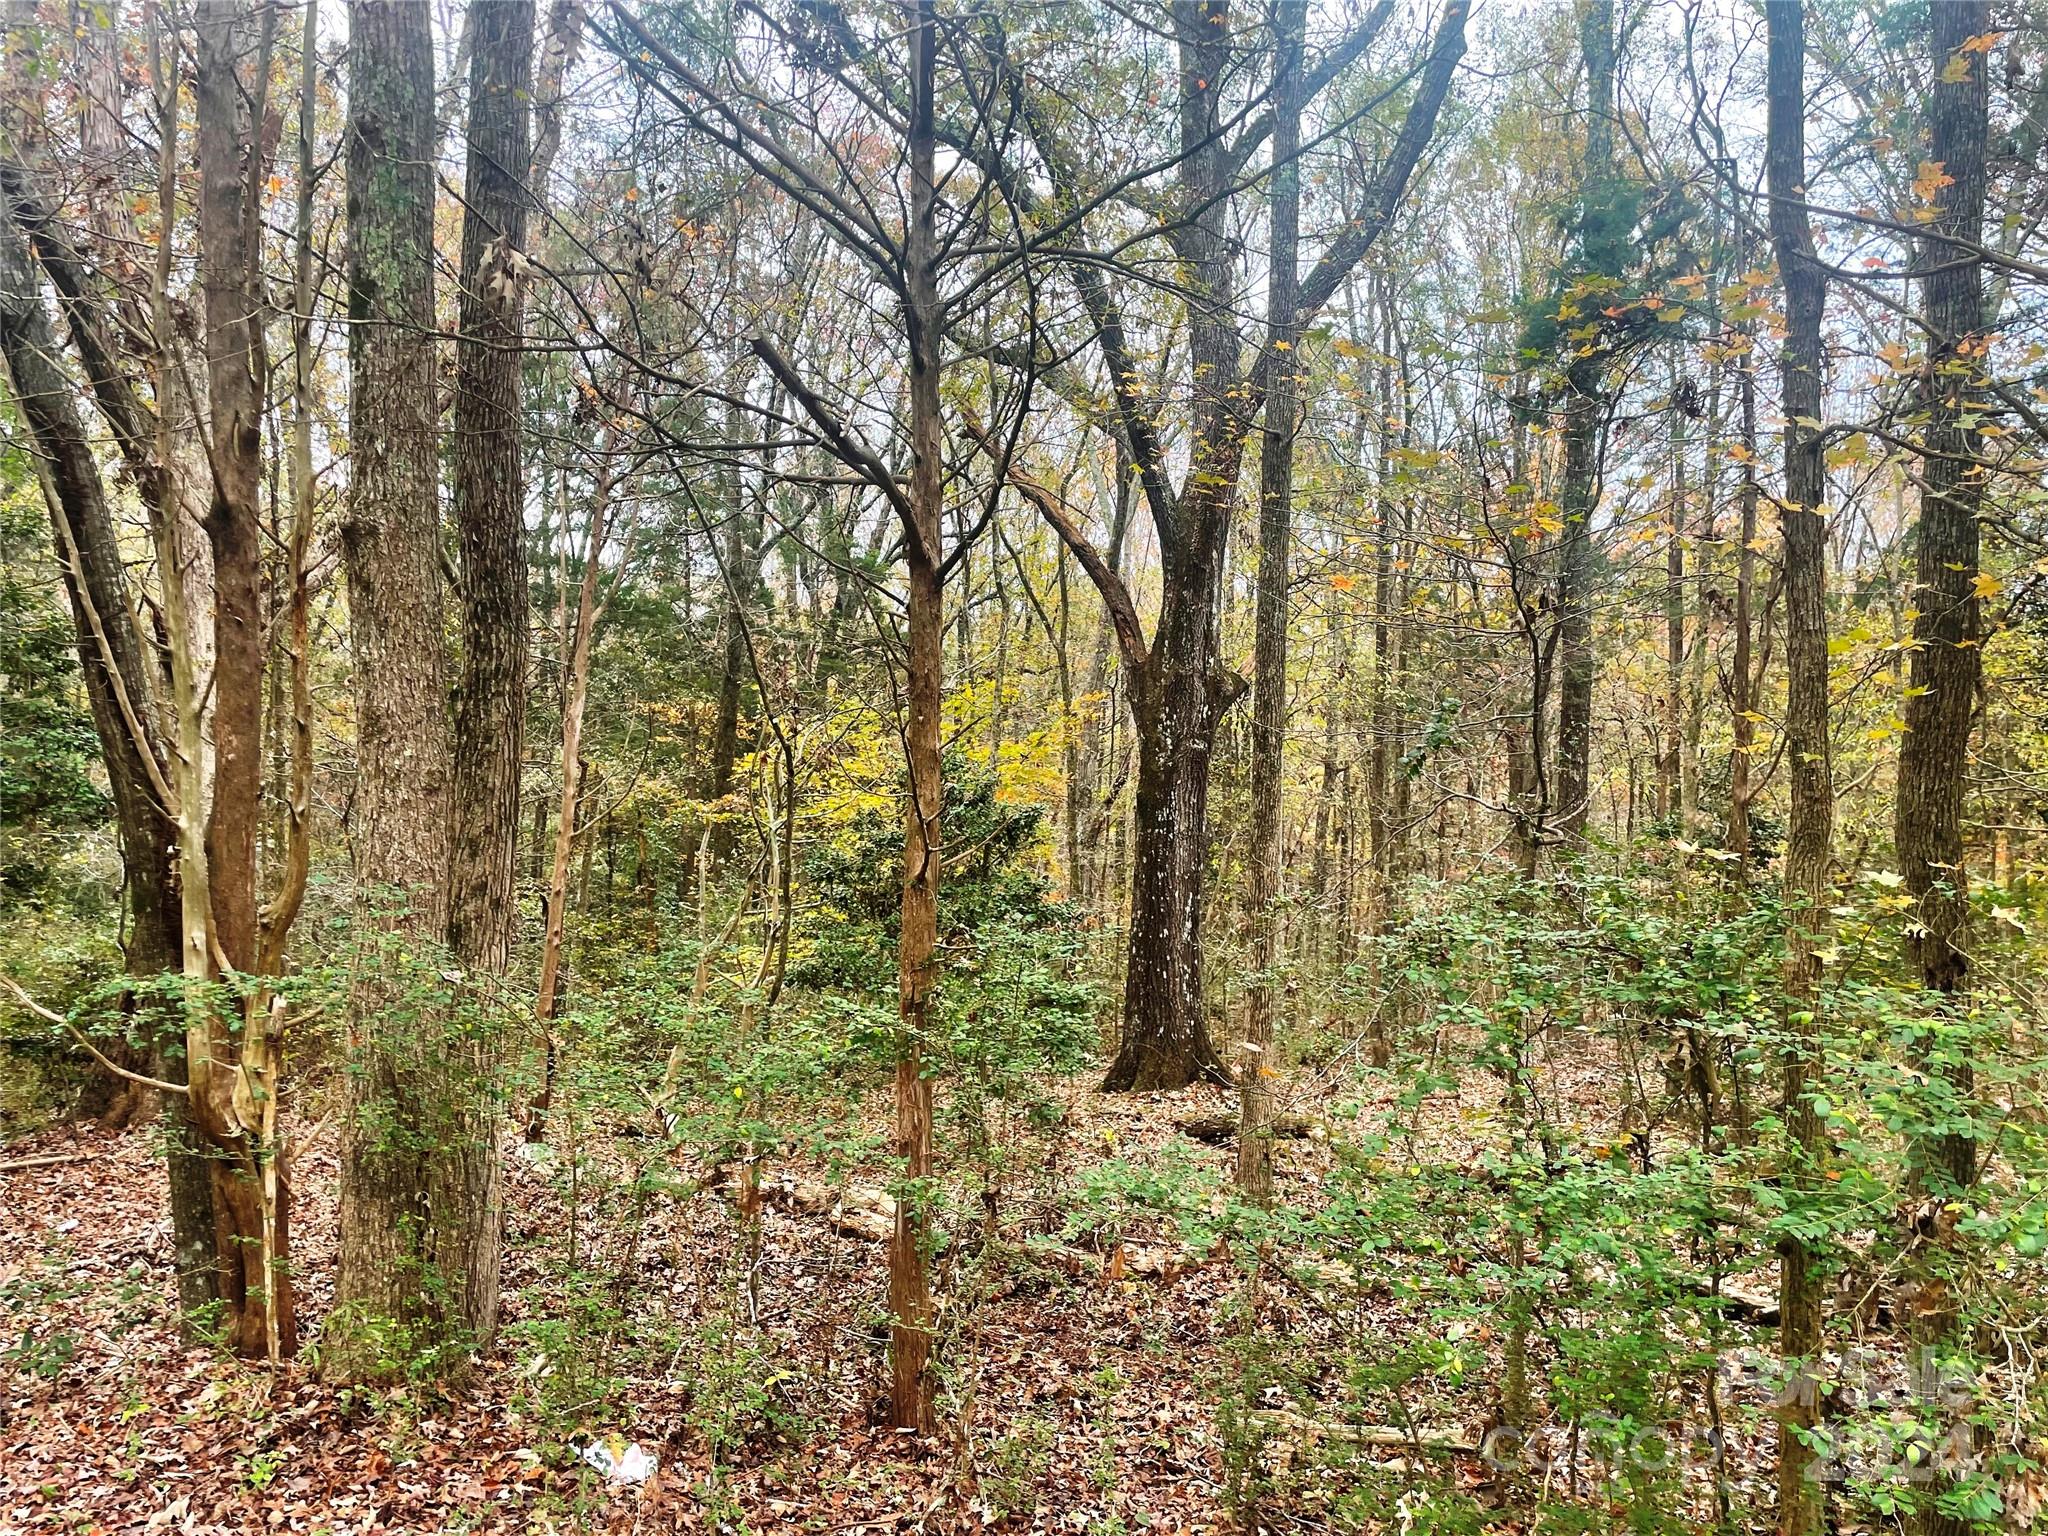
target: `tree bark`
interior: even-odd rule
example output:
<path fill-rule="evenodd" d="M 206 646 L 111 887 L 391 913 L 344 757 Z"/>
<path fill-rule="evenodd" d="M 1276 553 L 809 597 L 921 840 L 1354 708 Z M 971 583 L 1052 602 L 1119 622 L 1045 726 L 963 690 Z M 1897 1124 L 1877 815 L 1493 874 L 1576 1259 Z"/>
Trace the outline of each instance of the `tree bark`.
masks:
<path fill-rule="evenodd" d="M 454 780 L 448 939 L 458 964 L 493 977 L 506 969 L 516 928 L 515 870 L 526 693 L 528 577 L 524 530 L 525 473 L 521 446 L 521 351 L 526 235 L 531 196 L 527 184 L 535 11 L 532 0 L 494 0 L 471 11 L 467 149 L 453 430 L 453 507 L 461 574 L 461 665 L 455 701 L 453 751 L 464 770 Z"/>
<path fill-rule="evenodd" d="M 937 907 L 941 861 L 943 648 L 941 351 L 944 319 L 937 283 L 935 90 L 936 14 L 934 0 L 918 0 L 911 30 L 911 104 L 907 136 L 911 203 L 904 257 L 909 374 L 911 476 L 906 544 L 908 575 L 904 741 L 908 775 L 899 953 L 899 1038 L 897 1043 L 895 1135 L 908 1193 L 897 1201 L 889 1253 L 891 1408 L 895 1425 L 923 1433 L 934 1428 L 930 1360 L 934 1314 L 927 1271 L 928 1185 L 933 1169 L 933 1098 L 921 1051 L 937 978 Z"/>
<path fill-rule="evenodd" d="M 1823 409 L 1821 331 L 1827 290 L 1802 202 L 1805 192 L 1803 5 L 1800 0 L 1771 0 L 1766 9 L 1768 34 L 1767 155 L 1771 231 L 1787 308 L 1782 363 L 1784 489 L 1780 509 L 1784 556 L 1787 688 L 1785 755 L 1790 777 L 1790 809 L 1784 866 L 1786 1050 L 1781 1066 L 1783 1111 L 1792 1148 L 1787 1188 L 1808 1193 L 1817 1185 L 1823 1134 L 1813 1105 L 1822 1047 L 1816 1021 L 1824 937 L 1831 898 L 1833 798 L 1830 763 L 1826 591 L 1825 465 L 1819 412 Z M 1814 1536 L 1823 1526 L 1823 1492 L 1813 1451 L 1803 1440 L 1819 1422 L 1817 1379 L 1822 1319 L 1816 1257 L 1802 1240 L 1787 1237 L 1780 1245 L 1780 1349 L 1794 1380 L 1779 1409 L 1778 1526 L 1782 1536 Z"/>
<path fill-rule="evenodd" d="M 1558 831 L 1570 842 L 1582 838 L 1590 810 L 1592 719 L 1596 666 L 1592 642 L 1592 586 L 1595 558 L 1591 526 L 1598 499 L 1605 404 L 1602 381 L 1603 361 L 1597 353 L 1575 361 L 1567 371 L 1564 413 L 1565 459 L 1557 591 L 1559 654 L 1558 762 L 1555 776 Z M 1586 145 L 1582 184 L 1582 208 L 1604 207 L 1613 178 L 1614 9 L 1612 0 L 1586 0 L 1581 26 L 1581 44 L 1588 82 Z"/>
<path fill-rule="evenodd" d="M 1966 854 L 1962 823 L 1983 631 L 1978 587 L 1984 439 L 1974 422 L 1982 404 L 1987 317 L 1981 258 L 1972 253 L 1983 244 L 1988 126 L 1988 54 L 1963 47 L 1992 30 L 1985 0 L 1929 0 L 1932 83 L 1927 100 L 1928 158 L 1949 180 L 1934 194 L 1940 206 L 1919 253 L 1923 315 L 1929 339 L 1923 382 L 1924 427 L 1911 657 L 1895 808 L 1895 842 L 1915 921 L 1907 927 L 1906 957 L 1936 1012 L 1957 1009 L 1969 984 Z M 1968 1133 L 1954 1131 L 1915 1149 L 1916 1184 L 1940 1202 L 1965 1198 L 1978 1176 L 1977 1148 Z M 1958 1308 L 1947 1287 L 1939 1239 L 1923 1257 L 1923 1304 L 1916 1309 L 1915 1343 L 1931 1366 L 1955 1343 Z M 1945 1480 L 1926 1489 L 1916 1523 L 1923 1536 L 1961 1536 L 1971 1523 L 1934 1507 Z M 1974 1075 L 1967 1060 L 1939 1065 L 1960 1101 L 1974 1093 Z"/>
<path fill-rule="evenodd" d="M 492 983 L 507 969 L 517 928 L 516 867 L 527 682 L 529 584 L 524 523 L 526 482 L 521 443 L 521 371 L 535 9 L 532 0 L 493 0 L 470 10 L 466 164 L 452 453 L 453 509 L 460 568 L 461 661 L 455 696 L 452 749 L 463 770 L 452 778 L 448 943 L 483 1016 L 470 1032 L 468 1070 L 478 1077 L 456 1135 L 473 1149 L 451 1194 L 467 1209 L 465 1320 L 481 1339 L 496 1328 L 500 1253 L 501 1169 L 495 1150 L 495 1085 L 502 1068 L 503 1032 L 493 1026 Z"/>
<path fill-rule="evenodd" d="M 1273 116 L 1267 348 L 1281 355 L 1267 398 L 1260 464 L 1260 507 L 1250 779 L 1251 831 L 1247 897 L 1253 928 L 1241 1079 L 1237 1183 L 1249 1199 L 1264 1206 L 1273 1200 L 1272 1137 L 1276 976 L 1280 961 L 1279 871 L 1284 859 L 1281 803 L 1287 721 L 1286 670 L 1291 602 L 1290 563 L 1294 458 L 1298 408 L 1297 307 L 1300 194 L 1299 160 L 1300 86 L 1307 0 L 1278 0 L 1274 8 Z"/>
<path fill-rule="evenodd" d="M 336 1307 L 323 1335 L 323 1367 L 338 1379 L 372 1379 L 403 1367 L 405 1354 L 464 1344 L 488 1331 L 495 1315 L 496 1215 L 484 1208 L 496 1160 L 494 1087 L 431 984 L 430 956 L 448 931 L 451 783 L 438 507 L 433 280 L 433 44 L 429 9 L 408 0 L 350 0 L 351 71 L 346 144 L 352 471 L 343 534 L 356 684 L 358 786 L 349 829 L 358 890 L 361 957 L 349 1014 Z"/>
<path fill-rule="evenodd" d="M 211 912 L 211 958 L 247 978 L 260 969 L 257 850 L 263 813 L 265 631 L 262 520 L 263 426 L 266 370 L 260 271 L 262 183 L 270 160 L 263 136 L 275 12 L 257 17 L 236 0 L 205 0 L 196 10 L 193 90 L 198 181 L 199 273 L 203 299 L 211 494 L 204 524 L 213 560 L 212 768 L 204 850 Z M 252 1086 L 241 1068 L 260 1062 L 275 1085 L 278 1043 L 266 1038 L 272 1013 L 266 991 L 243 984 L 236 1027 L 217 1016 L 192 1024 L 191 1111 L 215 1152 L 211 1164 L 223 1298 L 228 1303 L 232 1346 L 244 1356 L 290 1353 L 296 1341 L 285 1240 L 288 1214 L 276 1143 L 261 1127 L 274 1126 L 274 1105 L 236 1103 Z"/>

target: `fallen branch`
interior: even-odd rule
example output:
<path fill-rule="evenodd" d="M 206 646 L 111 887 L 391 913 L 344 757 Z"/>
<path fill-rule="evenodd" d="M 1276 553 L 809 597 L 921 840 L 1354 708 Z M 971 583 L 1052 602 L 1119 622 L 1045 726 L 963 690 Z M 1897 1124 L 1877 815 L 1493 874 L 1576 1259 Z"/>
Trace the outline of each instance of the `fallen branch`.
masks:
<path fill-rule="evenodd" d="M 8 1173 L 37 1168 L 70 1164 L 88 1160 L 89 1154 L 74 1153 L 68 1154 L 34 1156 L 0 1162 L 0 1173 Z"/>
<path fill-rule="evenodd" d="M 1695 1292 L 1702 1297 L 1719 1300 L 1726 1315 L 1738 1321 L 1764 1326 L 1775 1325 L 1780 1321 L 1780 1299 L 1775 1293 L 1722 1281 L 1717 1290 L 1708 1280 L 1695 1281 Z"/>
<path fill-rule="evenodd" d="M 848 1186 L 835 1186 L 783 1174 L 764 1178 L 758 1191 L 763 1204 L 789 1213 L 822 1217 L 837 1233 L 869 1241 L 888 1241 L 893 1234 L 897 1202 L 884 1191 Z M 1054 1242 L 1035 1240 L 1018 1245 L 1023 1252 L 1046 1259 L 1075 1275 L 1091 1274 L 1108 1281 L 1130 1278 L 1171 1280 L 1199 1262 L 1198 1256 L 1154 1246 L 1118 1243 L 1105 1255 Z M 983 1239 L 977 1232 L 949 1244 L 957 1251 L 973 1251 Z"/>
<path fill-rule="evenodd" d="M 1391 1426 L 1353 1424 L 1340 1421 L 1313 1420 L 1287 1409 L 1255 1410 L 1252 1419 L 1267 1430 L 1284 1432 L 1297 1438 L 1376 1447 L 1414 1449 L 1451 1454 L 1475 1454 L 1480 1448 L 1480 1439 L 1470 1432 L 1422 1430 L 1412 1432 Z"/>
<path fill-rule="evenodd" d="M 1239 1133 L 1240 1115 L 1234 1110 L 1193 1116 L 1178 1122 L 1179 1132 L 1205 1143 L 1218 1144 L 1234 1140 Z M 1320 1118 L 1298 1113 L 1287 1113 L 1276 1116 L 1269 1124 L 1269 1132 L 1275 1139 L 1308 1139 L 1316 1141 L 1329 1141 L 1328 1124 Z"/>

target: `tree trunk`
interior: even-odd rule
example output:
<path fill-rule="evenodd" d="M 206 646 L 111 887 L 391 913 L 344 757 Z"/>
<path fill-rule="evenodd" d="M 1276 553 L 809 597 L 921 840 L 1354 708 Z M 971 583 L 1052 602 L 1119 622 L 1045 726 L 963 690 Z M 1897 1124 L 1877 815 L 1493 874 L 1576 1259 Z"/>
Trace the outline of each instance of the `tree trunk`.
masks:
<path fill-rule="evenodd" d="M 1582 838 L 1590 807 L 1592 719 L 1596 664 L 1592 645 L 1591 592 L 1595 564 L 1591 525 L 1599 494 L 1601 439 L 1605 409 L 1602 359 L 1597 354 L 1576 361 L 1567 372 L 1564 431 L 1565 460 L 1557 595 L 1559 650 L 1559 712 L 1555 782 L 1559 830 L 1568 841 Z M 1588 78 L 1587 136 L 1582 185 L 1582 207 L 1604 207 L 1613 176 L 1614 0 L 1587 0 L 1581 23 L 1581 45 Z"/>
<path fill-rule="evenodd" d="M 1784 558 L 1787 682 L 1785 755 L 1790 779 L 1790 811 L 1784 868 L 1785 970 L 1788 1045 L 1782 1064 L 1783 1111 L 1792 1145 L 1787 1191 L 1811 1191 L 1818 1182 L 1822 1135 L 1813 1100 L 1822 1053 L 1816 1018 L 1824 937 L 1831 898 L 1833 795 L 1830 766 L 1826 584 L 1825 470 L 1819 413 L 1823 408 L 1821 330 L 1827 291 L 1802 201 L 1805 189 L 1803 0 L 1771 0 L 1767 6 L 1769 219 L 1786 305 L 1786 329 L 1782 357 L 1784 492 L 1780 505 Z M 1780 1245 L 1781 1357 L 1796 1376 L 1779 1409 L 1778 1520 L 1781 1536 L 1814 1536 L 1822 1527 L 1824 1497 L 1813 1452 L 1803 1439 L 1819 1422 L 1817 1379 L 1822 1319 L 1816 1257 L 1804 1242 L 1789 1236 Z"/>
<path fill-rule="evenodd" d="M 1666 551 L 1666 587 L 1664 597 L 1666 644 L 1665 690 L 1661 705 L 1663 739 L 1658 759 L 1656 814 L 1660 822 L 1680 813 L 1683 748 L 1682 707 L 1686 645 L 1684 540 L 1686 531 L 1687 471 L 1686 412 L 1679 399 L 1678 383 L 1680 376 L 1674 362 L 1672 399 L 1667 407 L 1671 413 L 1673 482 Z"/>
<path fill-rule="evenodd" d="M 433 951 L 447 932 L 451 788 L 438 508 L 433 285 L 433 43 L 429 10 L 408 0 L 351 0 L 347 215 L 351 394 L 351 479 L 343 536 L 355 670 L 359 782 L 350 826 L 362 949 L 349 1019 L 336 1306 L 323 1335 L 323 1366 L 335 1378 L 371 1379 L 404 1368 L 407 1355 L 466 1343 L 489 1329 L 494 1303 L 496 1219 L 478 1203 L 495 1184 L 489 1170 L 496 1160 L 494 1088 L 428 981 Z"/>
<path fill-rule="evenodd" d="M 453 752 L 463 769 L 454 779 L 448 938 L 458 965 L 495 978 L 507 968 L 516 928 L 516 862 L 526 699 L 528 575 L 524 534 L 525 478 L 520 435 L 524 268 L 530 192 L 527 185 L 535 10 L 532 0 L 496 0 L 471 9 L 467 144 L 452 452 L 454 522 L 460 558 L 461 666 L 455 698 Z M 486 1209 L 496 1209 L 495 1174 L 478 1196 Z M 493 1042 L 480 1042 L 486 1072 L 492 1069 Z M 480 1242 L 479 1258 L 496 1253 L 496 1241 Z M 495 1292 L 495 1276 L 478 1274 L 478 1283 Z"/>
<path fill-rule="evenodd" d="M 498 1307 L 502 1179 L 495 1143 L 504 1040 L 490 992 L 510 961 L 517 924 L 516 880 L 527 683 L 529 581 L 524 523 L 526 482 L 521 443 L 521 354 L 535 15 L 533 0 L 495 0 L 470 10 L 466 162 L 452 451 L 453 511 L 460 562 L 461 662 L 454 703 L 452 751 L 463 770 L 452 777 L 448 942 L 480 1015 L 468 1033 L 465 1071 L 473 1074 L 453 1135 L 468 1147 L 449 1195 L 464 1207 L 464 1322 L 483 1340 L 495 1329 Z"/>
<path fill-rule="evenodd" d="M 907 772 L 904 867 L 899 942 L 899 1021 L 895 1086 L 895 1136 L 908 1192 L 896 1204 L 889 1254 L 891 1409 L 896 1426 L 924 1433 L 934 1428 L 930 1358 L 934 1315 L 927 1270 L 928 1184 L 933 1172 L 933 1098 L 921 1051 L 937 978 L 937 904 L 941 870 L 943 631 L 942 519 L 944 502 L 940 384 L 944 317 L 937 284 L 935 88 L 936 16 L 935 0 L 918 0 L 911 35 L 911 101 L 908 136 L 911 205 L 905 252 L 911 463 L 906 554 L 908 581 L 904 738 Z"/>
<path fill-rule="evenodd" d="M 1970 252 L 1983 241 L 1988 123 L 1988 54 L 1964 46 L 1992 30 L 1985 0 L 1929 0 L 1932 84 L 1927 99 L 1928 157 L 1950 181 L 1935 194 L 1940 207 L 1919 254 L 1928 357 L 1923 373 L 1924 446 L 1910 671 L 1896 800 L 1895 841 L 1916 922 L 1907 926 L 1907 958 L 1935 1010 L 1960 1009 L 1968 985 L 1968 911 L 1962 819 L 1983 634 L 1978 587 L 1980 540 L 1978 517 L 1984 500 L 1983 437 L 1978 429 L 1987 323 L 1981 259 Z M 1916 1149 L 1916 1182 L 1932 1199 L 1966 1199 L 1977 1177 L 1977 1148 L 1967 1132 L 1953 1132 Z M 1958 1306 L 1949 1292 L 1940 1240 L 1924 1256 L 1923 1304 L 1916 1309 L 1915 1342 L 1931 1366 L 1955 1343 Z M 1960 1536 L 1971 1523 L 1933 1507 L 1946 1479 L 1927 1488 L 1917 1524 L 1924 1536 Z M 1965 1060 L 1939 1064 L 1960 1103 L 1974 1093 L 1973 1073 Z"/>
<path fill-rule="evenodd" d="M 1300 83 L 1307 0 L 1278 0 L 1273 11 L 1274 55 L 1268 349 L 1281 354 L 1268 395 L 1262 444 L 1251 759 L 1251 837 L 1247 898 L 1253 925 L 1241 1088 L 1237 1183 L 1249 1199 L 1263 1206 L 1272 1201 L 1273 1051 L 1280 944 L 1280 869 L 1284 860 L 1281 805 L 1287 718 L 1286 670 L 1291 599 L 1289 575 L 1298 380 L 1296 308 L 1300 197 L 1299 156 Z"/>
<path fill-rule="evenodd" d="M 581 579 L 562 691 L 560 764 L 561 788 L 547 889 L 545 928 L 535 1016 L 545 1030 L 556 1016 L 559 1002 L 561 963 L 565 942 L 569 873 L 574 845 L 582 776 L 581 733 L 587 705 L 589 669 L 594 631 L 599 614 L 598 587 L 606 542 L 613 480 L 610 463 L 602 461 L 597 470 Z M 548 1044 L 548 1074 L 527 1126 L 528 1140 L 539 1140 L 550 1106 L 556 1049 L 550 1032 Z"/>
<path fill-rule="evenodd" d="M 1739 499 L 1737 574 L 1733 613 L 1735 631 L 1730 679 L 1730 701 L 1732 737 L 1727 841 L 1729 850 L 1741 856 L 1733 868 L 1738 879 L 1747 871 L 1751 848 L 1750 807 L 1756 792 L 1752 785 L 1757 717 L 1755 706 L 1759 680 L 1754 658 L 1754 641 L 1759 489 L 1755 474 L 1757 435 L 1754 361 L 1746 356 L 1740 364 L 1740 416 L 1742 441 L 1746 450 Z"/>
<path fill-rule="evenodd" d="M 205 826 L 205 856 L 211 911 L 211 954 L 245 978 L 259 971 L 257 845 L 262 818 L 265 634 L 261 489 L 266 366 L 261 319 L 265 308 L 260 275 L 262 185 L 268 161 L 262 134 L 275 12 L 266 12 L 259 34 L 239 0 L 205 0 L 196 13 L 194 96 L 199 193 L 199 273 L 203 294 L 212 494 L 204 522 L 214 567 L 211 798 Z M 278 1149 L 253 1121 L 274 1122 L 274 1103 L 243 1111 L 235 1099 L 250 1088 L 241 1066 L 264 1061 L 275 1084 L 275 1043 L 263 1039 L 271 1015 L 267 995 L 243 988 L 238 1027 L 216 1016 L 190 1025 L 190 1109 L 215 1153 L 211 1164 L 223 1297 L 229 1307 L 231 1345 L 244 1356 L 289 1353 L 295 1344 L 283 1182 L 275 1163 Z"/>

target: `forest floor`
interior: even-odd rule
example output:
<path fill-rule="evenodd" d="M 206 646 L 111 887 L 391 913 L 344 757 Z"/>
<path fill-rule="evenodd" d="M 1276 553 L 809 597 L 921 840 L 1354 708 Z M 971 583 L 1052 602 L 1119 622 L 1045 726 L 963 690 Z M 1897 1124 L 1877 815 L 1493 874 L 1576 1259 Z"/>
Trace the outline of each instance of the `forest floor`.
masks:
<path fill-rule="evenodd" d="M 638 1177 L 659 1143 L 630 1133 L 579 1135 L 577 1159 L 513 1151 L 508 1160 L 505 1328 L 459 1389 L 337 1393 L 302 1359 L 273 1372 L 181 1346 L 172 1323 L 171 1243 L 153 1135 L 59 1128 L 0 1151 L 0 1533 L 35 1532 L 540 1532 L 1029 1530 L 1108 1533 L 1230 1531 L 1228 1390 L 1249 1287 L 1228 1257 L 1174 1256 L 1134 1225 L 1124 1257 L 1097 1235 L 983 1263 L 979 1244 L 940 1272 L 949 1430 L 922 1442 L 889 1429 L 879 1411 L 884 1384 L 883 1250 L 871 1204 L 820 1205 L 823 1164 L 773 1172 L 756 1228 L 735 1211 L 734 1189 L 698 1194 Z M 1063 1086 L 1062 1178 L 1037 1194 L 1005 1194 L 1004 1223 L 1057 1227 L 1057 1209 L 1028 1213 L 1103 1176 L 1155 1165 L 1169 1178 L 1226 1179 L 1234 1149 L 1184 1139 L 1190 1119 L 1235 1108 L 1221 1091 L 1109 1098 Z M 301 1317 L 314 1346 L 331 1285 L 336 1224 L 334 1127 L 328 1120 L 301 1133 L 293 1162 Z M 1359 1300 L 1348 1317 L 1280 1283 L 1256 1292 L 1262 1333 L 1310 1356 L 1363 1327 L 1390 1338 L 1427 1325 L 1394 1302 Z M 1407 1476 L 1484 1495 L 1496 1474 L 1479 1454 L 1491 1364 L 1464 1395 L 1433 1403 L 1415 1444 L 1438 1443 Z M 1475 1083 L 1434 1099 L 1408 1154 L 1471 1163 L 1491 1092 Z M 1318 1139 L 1279 1143 L 1282 1189 L 1310 1201 L 1332 1154 Z M 582 1456 L 593 1444 L 650 1453 L 659 1470 L 635 1486 L 611 1482 Z M 1611 1069 L 1595 1062 L 1565 1080 L 1590 1122 L 1611 1116 Z M 1351 1526 L 1401 1532 L 1410 1523 L 1391 1498 L 1382 1512 L 1353 1510 Z M 1275 1529 L 1330 1529 L 1320 1520 L 1276 1516 Z M 1473 1347 L 1498 1361 L 1499 1342 L 1482 1328 Z M 1403 1451 L 1371 1450 L 1399 1472 Z"/>

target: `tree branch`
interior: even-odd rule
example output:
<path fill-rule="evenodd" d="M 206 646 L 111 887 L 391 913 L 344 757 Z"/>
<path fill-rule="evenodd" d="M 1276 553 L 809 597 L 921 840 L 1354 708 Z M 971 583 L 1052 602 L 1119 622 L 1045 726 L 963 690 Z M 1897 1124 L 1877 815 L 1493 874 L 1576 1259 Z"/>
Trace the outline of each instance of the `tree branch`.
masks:
<path fill-rule="evenodd" d="M 154 1078 L 126 1069 L 105 1056 L 69 1018 L 39 1003 L 10 977 L 0 975 L 0 984 L 13 993 L 19 1002 L 37 1016 L 65 1028 L 99 1065 L 118 1076 L 141 1085 L 165 1092 L 184 1095 L 190 1093 L 187 1086 Z"/>
<path fill-rule="evenodd" d="M 881 491 L 898 514 L 907 538 L 936 569 L 940 563 L 937 552 L 926 544 L 907 495 L 877 456 L 856 438 L 835 412 L 805 383 L 797 371 L 766 336 L 752 337 L 749 346 L 815 423 L 831 450 Z"/>
<path fill-rule="evenodd" d="M 964 408 L 960 416 L 965 433 L 1001 468 L 1005 477 L 1057 533 L 1101 594 L 1107 606 L 1125 666 L 1141 675 L 1149 665 L 1149 651 L 1130 591 L 1069 514 L 1058 496 L 1004 456 L 976 417 Z"/>

